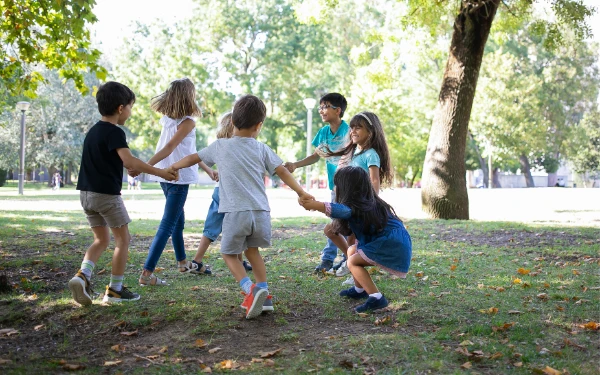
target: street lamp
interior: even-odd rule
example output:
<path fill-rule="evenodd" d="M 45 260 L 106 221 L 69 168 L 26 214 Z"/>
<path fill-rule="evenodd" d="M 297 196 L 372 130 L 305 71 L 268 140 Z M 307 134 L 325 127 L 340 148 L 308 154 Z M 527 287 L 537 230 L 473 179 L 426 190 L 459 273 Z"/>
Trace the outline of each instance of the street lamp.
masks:
<path fill-rule="evenodd" d="M 16 104 L 16 109 L 22 112 L 21 120 L 20 157 L 20 165 L 18 179 L 19 177 L 18 187 L 18 191 L 19 195 L 23 195 L 24 179 L 24 173 L 25 151 L 25 113 L 28 109 L 30 105 L 30 102 L 21 101 Z"/>
<path fill-rule="evenodd" d="M 306 157 L 310 156 L 311 154 L 312 127 L 312 111 L 315 106 L 317 101 L 313 98 L 307 98 L 302 101 L 307 110 L 307 138 L 306 153 Z M 310 166 L 306 166 L 306 191 L 310 191 Z"/>

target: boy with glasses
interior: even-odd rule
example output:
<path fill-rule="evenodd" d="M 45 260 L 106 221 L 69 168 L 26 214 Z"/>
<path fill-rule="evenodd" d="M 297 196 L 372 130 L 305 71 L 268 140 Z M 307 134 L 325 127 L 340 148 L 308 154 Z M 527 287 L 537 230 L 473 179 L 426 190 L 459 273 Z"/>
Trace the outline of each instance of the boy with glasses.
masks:
<path fill-rule="evenodd" d="M 312 144 L 315 148 L 315 152 L 306 158 L 296 162 L 288 162 L 283 165 L 291 172 L 298 168 L 314 164 L 322 157 L 326 158 L 326 163 L 328 178 L 328 185 L 331 192 L 331 200 L 334 201 L 335 196 L 333 178 L 336 171 L 340 157 L 327 157 L 327 152 L 337 152 L 344 148 L 349 142 L 349 133 L 350 129 L 348 125 L 342 118 L 347 107 L 347 102 L 344 96 L 338 93 L 328 93 L 321 98 L 318 109 L 323 122 L 328 124 L 321 128 L 314 138 Z M 327 244 L 323 250 L 322 255 L 321 262 L 315 269 L 315 273 L 322 272 L 326 272 L 330 269 L 336 270 L 343 262 L 333 268 L 333 262 L 337 255 L 337 247 L 332 241 L 328 239 Z"/>

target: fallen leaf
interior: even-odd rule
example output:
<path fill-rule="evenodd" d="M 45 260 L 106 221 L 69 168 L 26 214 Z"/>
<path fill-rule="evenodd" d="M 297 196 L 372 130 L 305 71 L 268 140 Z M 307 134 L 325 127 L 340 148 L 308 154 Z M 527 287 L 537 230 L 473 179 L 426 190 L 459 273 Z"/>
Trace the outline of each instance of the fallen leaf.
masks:
<path fill-rule="evenodd" d="M 160 358 L 160 356 L 158 355 L 149 355 L 144 358 L 146 358 L 152 360 L 154 360 Z"/>
<path fill-rule="evenodd" d="M 120 321 L 114 324 L 114 327 L 123 327 L 127 324 L 126 322 L 122 320 L 123 321 Z"/>
<path fill-rule="evenodd" d="M 142 311 L 140 314 L 140 316 L 145 317 L 149 316 L 149 312 L 147 311 Z"/>
<path fill-rule="evenodd" d="M 175 300 L 171 300 L 166 303 L 170 306 L 174 306 L 172 305 L 176 304 L 177 301 Z"/>
<path fill-rule="evenodd" d="M 264 359 L 260 358 L 252 358 L 251 361 L 253 363 L 260 363 L 264 361 Z"/>
<path fill-rule="evenodd" d="M 221 362 L 220 363 L 220 368 L 231 369 L 233 366 L 233 361 L 231 360 L 225 360 Z"/>
<path fill-rule="evenodd" d="M 259 352 L 261 358 L 269 358 L 274 356 L 280 352 L 281 352 L 282 348 L 280 348 L 273 351 L 267 352 Z"/>
<path fill-rule="evenodd" d="M 199 348 L 203 348 L 207 346 L 207 344 L 204 340 L 200 339 L 197 339 L 195 342 L 195 346 Z"/>
<path fill-rule="evenodd" d="M 157 352 L 163 354 L 167 352 L 168 350 L 168 346 L 164 346 Z"/>
<path fill-rule="evenodd" d="M 454 270 L 458 267 L 454 264 L 453 263 L 450 267 L 451 272 L 452 271 L 456 271 Z"/>
<path fill-rule="evenodd" d="M 506 323 L 500 326 L 496 326 L 492 327 L 492 330 L 495 332 L 502 332 L 507 330 L 516 324 L 513 322 L 510 323 Z"/>
<path fill-rule="evenodd" d="M 45 329 L 45 325 L 41 324 L 40 325 L 36 325 L 34 328 L 35 331 L 39 331 L 43 329 L 44 327 Z"/>
<path fill-rule="evenodd" d="M 267 366 L 271 367 L 275 365 L 275 362 L 274 361 L 270 359 L 266 359 L 264 363 L 265 366 Z"/>
<path fill-rule="evenodd" d="M 123 362 L 121 360 L 117 360 L 115 361 L 105 361 L 104 366 L 114 366 L 118 365 Z"/>
<path fill-rule="evenodd" d="M 112 350 L 116 352 L 121 352 L 125 350 L 125 346 L 124 346 L 120 344 L 116 344 L 116 345 L 111 346 L 111 350 Z"/>
<path fill-rule="evenodd" d="M 382 325 L 387 323 L 391 321 L 391 317 L 389 316 L 384 316 L 386 317 L 378 318 L 376 319 L 374 323 L 376 325 Z"/>
<path fill-rule="evenodd" d="M 581 327 L 586 329 L 593 330 L 599 330 L 600 328 L 600 323 L 592 321 L 582 325 L 581 326 Z"/>
<path fill-rule="evenodd" d="M 126 336 L 134 336 L 138 334 L 138 330 L 134 330 L 136 331 L 126 332 L 120 332 L 121 335 Z"/>
<path fill-rule="evenodd" d="M 217 352 L 223 348 L 217 347 L 215 348 L 213 348 L 208 351 L 211 354 L 213 354 Z"/>
<path fill-rule="evenodd" d="M 470 369 L 472 367 L 472 363 L 470 362 L 466 362 L 462 364 L 461 367 L 462 368 L 466 369 Z"/>
<path fill-rule="evenodd" d="M 19 331 L 16 330 L 12 328 L 8 328 L 4 329 L 0 329 L 0 336 L 10 336 L 19 334 Z"/>
<path fill-rule="evenodd" d="M 548 297 L 547 293 L 541 293 L 537 295 L 537 299 L 538 298 L 542 300 L 546 300 Z"/>
<path fill-rule="evenodd" d="M 106 269 L 103 269 L 99 271 L 98 270 L 97 275 L 101 275 L 105 273 L 106 273 Z"/>
<path fill-rule="evenodd" d="M 509 309 L 508 314 L 512 315 L 517 314 L 521 314 L 522 312 L 518 310 L 510 310 Z"/>
<path fill-rule="evenodd" d="M 210 367 L 206 367 L 204 368 L 203 368 L 202 372 L 207 373 L 212 373 L 212 371 Z"/>
<path fill-rule="evenodd" d="M 512 366 L 518 367 L 522 367 L 523 363 L 521 362 L 516 362 L 512 364 L 514 365 Z"/>
<path fill-rule="evenodd" d="M 573 269 L 572 271 L 573 275 L 580 275 L 579 271 L 577 269 Z"/>
<path fill-rule="evenodd" d="M 496 288 L 496 291 L 499 292 L 504 292 L 505 290 L 505 288 L 501 287 Z"/>
<path fill-rule="evenodd" d="M 469 352 L 466 348 L 462 347 L 460 347 L 455 349 L 456 352 L 465 356 L 469 357 L 473 356 L 473 354 Z"/>
<path fill-rule="evenodd" d="M 201 288 L 197 285 L 195 286 L 194 286 L 190 289 L 193 291 L 199 290 Z"/>
<path fill-rule="evenodd" d="M 503 354 L 500 352 L 496 352 L 496 353 L 490 356 L 489 359 L 492 360 L 493 360 L 503 357 Z"/>
<path fill-rule="evenodd" d="M 498 313 L 498 308 L 494 307 L 492 307 L 488 309 L 482 309 L 478 311 L 485 314 L 493 314 L 491 315 Z"/>
<path fill-rule="evenodd" d="M 466 346 L 473 345 L 475 344 L 469 340 L 466 340 L 462 342 L 458 345 L 462 346 Z"/>
<path fill-rule="evenodd" d="M 367 313 L 358 313 L 357 315 L 364 318 L 364 317 L 368 317 L 370 315 Z"/>
<path fill-rule="evenodd" d="M 564 340 L 564 344 L 565 348 L 567 346 L 573 347 L 584 351 L 587 349 L 584 346 L 577 344 L 571 341 L 567 338 L 565 338 Z"/>
<path fill-rule="evenodd" d="M 520 268 L 517 270 L 517 274 L 518 273 L 522 275 L 526 275 L 530 273 L 530 270 L 528 269 Z"/>
<path fill-rule="evenodd" d="M 63 370 L 70 371 L 75 371 L 82 370 L 86 368 L 84 365 L 78 364 L 68 364 L 66 363 L 62 366 Z"/>
<path fill-rule="evenodd" d="M 2 365 L 11 364 L 12 362 L 12 360 L 4 359 L 0 359 L 0 365 Z"/>
<path fill-rule="evenodd" d="M 163 271 L 165 269 L 162 267 L 156 267 L 154 271 L 154 273 L 159 273 Z"/>
<path fill-rule="evenodd" d="M 423 275 L 425 274 L 421 271 L 420 271 L 416 273 L 415 276 L 420 278 L 421 277 L 425 276 Z"/>
<path fill-rule="evenodd" d="M 484 356 L 484 352 L 480 350 L 477 350 L 472 352 L 472 355 L 476 357 L 482 357 Z"/>
<path fill-rule="evenodd" d="M 543 369 L 542 372 L 547 375 L 560 375 L 563 374 L 559 371 L 552 368 L 548 366 L 545 366 L 547 367 Z"/>

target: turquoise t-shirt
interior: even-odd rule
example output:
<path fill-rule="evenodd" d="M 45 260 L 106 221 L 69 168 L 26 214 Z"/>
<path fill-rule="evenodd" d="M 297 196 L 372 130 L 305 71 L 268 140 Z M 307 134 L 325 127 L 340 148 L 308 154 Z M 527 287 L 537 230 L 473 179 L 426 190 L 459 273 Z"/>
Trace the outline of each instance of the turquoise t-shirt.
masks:
<path fill-rule="evenodd" d="M 329 124 L 320 129 L 312 141 L 312 145 L 317 149 L 316 152 L 323 158 L 326 151 L 325 145 L 331 152 L 336 152 L 341 150 L 348 144 L 349 140 L 348 136 L 350 129 L 348 125 L 345 121 L 342 121 L 336 133 L 332 133 Z M 333 190 L 334 183 L 333 181 L 334 177 L 340 157 L 325 157 L 328 177 L 329 190 Z"/>
<path fill-rule="evenodd" d="M 363 152 L 358 153 L 357 151 L 348 165 L 363 168 L 369 174 L 369 166 L 375 166 L 380 167 L 380 157 L 374 149 L 371 148 Z"/>

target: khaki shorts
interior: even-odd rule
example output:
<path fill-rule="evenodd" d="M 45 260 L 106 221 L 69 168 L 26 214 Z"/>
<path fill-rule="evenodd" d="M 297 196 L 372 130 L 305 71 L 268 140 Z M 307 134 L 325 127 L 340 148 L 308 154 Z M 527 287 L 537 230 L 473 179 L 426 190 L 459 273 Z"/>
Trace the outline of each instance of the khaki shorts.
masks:
<path fill-rule="evenodd" d="M 88 220 L 90 227 L 107 226 L 114 228 L 124 226 L 131 222 L 123 201 L 120 195 L 114 195 L 104 194 L 86 191 L 80 191 L 80 201 Z"/>
<path fill-rule="evenodd" d="M 262 247 L 260 248 L 270 247 L 271 231 L 271 221 L 270 212 L 266 211 L 240 211 L 238 212 L 229 212 L 224 214 L 220 253 L 229 255 L 240 254 L 245 251 L 248 247 Z"/>

